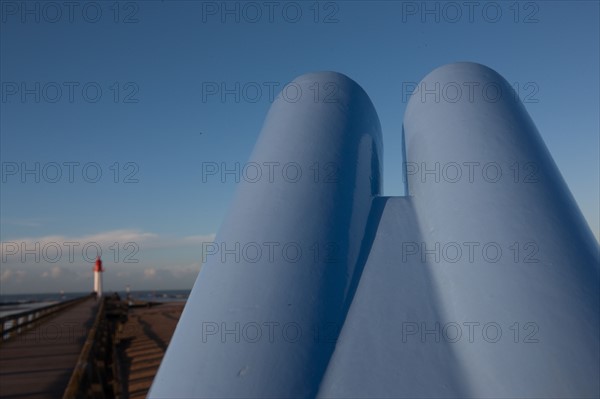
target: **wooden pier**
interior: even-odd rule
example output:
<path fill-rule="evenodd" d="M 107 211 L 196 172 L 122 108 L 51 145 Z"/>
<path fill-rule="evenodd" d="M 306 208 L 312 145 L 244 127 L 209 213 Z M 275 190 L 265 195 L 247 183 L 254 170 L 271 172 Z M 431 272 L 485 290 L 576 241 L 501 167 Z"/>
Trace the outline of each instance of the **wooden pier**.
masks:
<path fill-rule="evenodd" d="M 169 342 L 183 308 L 184 302 L 168 303 L 145 307 L 128 308 L 126 303 L 114 297 L 97 300 L 93 295 L 47 307 L 0 318 L 0 398 L 132 398 L 145 397 Z"/>
<path fill-rule="evenodd" d="M 21 327 L 23 331 L 0 344 L 0 398 L 30 398 L 49 397 L 58 398 L 62 397 L 70 379 L 90 329 L 94 321 L 99 305 L 96 299 L 91 296 L 53 313 L 29 328 L 25 325 Z"/>
<path fill-rule="evenodd" d="M 132 399 L 145 398 L 148 392 L 166 349 L 169 343 L 183 309 L 183 303 L 179 302 L 165 303 L 158 306 L 131 308 L 128 314 L 128 319 L 123 328 L 117 335 L 119 341 L 117 348 L 120 377 L 123 393 L 122 397 Z"/>

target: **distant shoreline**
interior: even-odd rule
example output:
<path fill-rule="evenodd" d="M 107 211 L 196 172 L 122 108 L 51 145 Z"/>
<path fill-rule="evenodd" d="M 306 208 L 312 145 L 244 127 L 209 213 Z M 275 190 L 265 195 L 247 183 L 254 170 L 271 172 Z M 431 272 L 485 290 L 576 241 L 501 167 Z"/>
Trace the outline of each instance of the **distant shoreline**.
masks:
<path fill-rule="evenodd" d="M 0 307 L 6 310 L 5 306 L 12 306 L 52 302 L 58 302 L 88 295 L 91 292 L 66 292 L 64 293 L 35 293 L 13 294 L 4 294 L 0 295 Z M 132 290 L 129 294 L 131 299 L 139 300 L 163 302 L 186 302 L 191 290 L 142 290 L 136 291 Z M 105 291 L 104 295 L 111 295 L 116 292 L 124 301 L 127 297 L 127 292 L 123 291 Z"/>

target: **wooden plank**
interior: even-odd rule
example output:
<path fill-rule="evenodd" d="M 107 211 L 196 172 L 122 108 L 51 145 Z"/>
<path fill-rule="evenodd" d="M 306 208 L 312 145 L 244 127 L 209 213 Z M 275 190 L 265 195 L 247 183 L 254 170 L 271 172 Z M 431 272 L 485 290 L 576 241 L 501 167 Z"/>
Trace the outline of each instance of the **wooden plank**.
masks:
<path fill-rule="evenodd" d="M 78 304 L 67 308 L 37 325 L 30 330 L 5 342 L 0 345 L 0 398 L 24 398 L 28 397 L 45 398 L 52 398 L 61 397 L 68 382 L 92 323 L 97 309 L 97 301 L 92 297 Z"/>
<path fill-rule="evenodd" d="M 185 303 L 177 302 L 175 303 L 167 303 L 148 308 L 133 308 L 129 310 L 128 320 L 119 336 L 120 342 L 117 347 L 122 383 L 125 393 L 124 397 L 132 399 L 137 398 L 145 398 L 148 392 L 176 326 Z"/>

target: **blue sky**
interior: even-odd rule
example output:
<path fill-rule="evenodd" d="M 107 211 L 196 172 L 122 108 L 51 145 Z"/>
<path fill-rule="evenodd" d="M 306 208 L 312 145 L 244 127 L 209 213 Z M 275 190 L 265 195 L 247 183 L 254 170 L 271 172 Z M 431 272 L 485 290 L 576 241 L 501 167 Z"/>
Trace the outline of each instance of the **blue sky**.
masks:
<path fill-rule="evenodd" d="M 233 176 L 203 178 L 202 167 L 211 162 L 243 165 L 250 155 L 270 103 L 271 89 L 276 93 L 297 76 L 310 71 L 333 70 L 347 74 L 364 88 L 375 104 L 382 126 L 384 142 L 384 195 L 402 195 L 401 128 L 408 87 L 437 67 L 454 61 L 475 61 L 494 68 L 516 87 L 596 237 L 599 233 L 599 6 L 597 1 L 475 2 L 404 2 L 400 1 L 204 2 L 185 1 L 83 2 L 67 7 L 63 2 L 1 1 L 0 70 L 1 92 L 0 133 L 2 170 L 0 224 L 2 246 L 1 293 L 73 291 L 91 290 L 91 262 L 97 244 L 104 251 L 106 289 L 122 290 L 127 283 L 135 289 L 191 288 L 201 263 L 201 246 L 217 232 L 235 188 Z M 33 251 L 23 259 L 21 245 Z"/>

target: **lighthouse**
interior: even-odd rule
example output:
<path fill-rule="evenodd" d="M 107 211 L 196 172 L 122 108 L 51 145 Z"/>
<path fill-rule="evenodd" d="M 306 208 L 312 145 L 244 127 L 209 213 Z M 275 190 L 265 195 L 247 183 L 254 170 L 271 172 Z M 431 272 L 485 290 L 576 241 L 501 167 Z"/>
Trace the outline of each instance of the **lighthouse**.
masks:
<path fill-rule="evenodd" d="M 98 255 L 94 268 L 94 291 L 99 299 L 102 295 L 102 274 L 100 274 L 104 271 L 102 267 L 102 262 L 99 256 Z"/>

